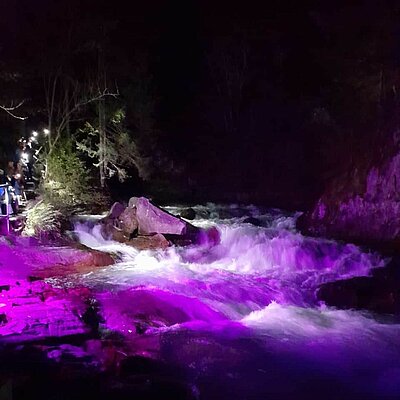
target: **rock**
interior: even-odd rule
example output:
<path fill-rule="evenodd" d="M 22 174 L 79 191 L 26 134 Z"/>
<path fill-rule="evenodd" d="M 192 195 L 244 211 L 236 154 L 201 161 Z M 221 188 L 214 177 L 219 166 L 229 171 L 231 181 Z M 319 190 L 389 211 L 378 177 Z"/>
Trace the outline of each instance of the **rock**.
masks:
<path fill-rule="evenodd" d="M 180 217 L 183 218 L 190 220 L 194 220 L 196 217 L 196 213 L 194 209 L 192 208 L 187 208 L 181 211 L 183 212 L 180 213 Z"/>
<path fill-rule="evenodd" d="M 214 310 L 208 305 L 203 303 L 196 298 L 189 297 L 158 289 L 138 288 L 133 288 L 116 292 L 105 292 L 100 294 L 98 298 L 102 315 L 108 328 L 114 331 L 119 332 L 127 337 L 131 337 L 139 323 L 140 329 L 144 329 L 165 327 L 192 321 L 219 322 L 226 321 L 226 317 L 222 314 Z"/>
<path fill-rule="evenodd" d="M 114 204 L 115 208 L 118 208 L 118 213 L 111 212 L 104 218 L 100 221 L 102 235 L 105 239 L 109 239 L 130 245 L 140 250 L 153 249 L 164 249 L 172 243 L 179 246 L 184 246 L 196 243 L 201 244 L 214 245 L 220 243 L 220 233 L 215 227 L 207 230 L 198 228 L 152 204 L 149 200 L 143 197 L 132 197 L 129 201 L 129 205 L 119 214 L 120 208 Z M 113 215 L 119 215 L 114 218 Z"/>
<path fill-rule="evenodd" d="M 243 223 L 247 223 L 258 227 L 262 226 L 262 222 L 258 219 L 253 217 L 248 217 L 243 220 Z"/>
<path fill-rule="evenodd" d="M 220 231 L 215 227 L 211 227 L 211 228 L 204 230 L 199 230 L 199 231 L 195 233 L 195 237 L 193 238 L 192 242 L 199 245 L 205 245 L 211 247 L 219 244 L 221 239 Z"/>
<path fill-rule="evenodd" d="M 41 277 L 32 276 L 28 276 L 28 278 L 27 276 L 28 282 L 33 282 L 43 280 L 45 279 Z"/>
<path fill-rule="evenodd" d="M 128 206 L 129 207 L 131 208 L 136 207 L 136 202 L 137 204 L 138 197 L 132 197 L 129 199 Z"/>
<path fill-rule="evenodd" d="M 298 220 L 297 227 L 307 234 L 329 237 L 369 245 L 374 245 L 399 248 L 400 240 L 400 190 L 398 182 L 400 182 L 400 154 L 397 150 L 399 143 L 395 141 L 382 148 L 376 149 L 377 154 L 358 159 L 355 163 L 339 176 L 335 177 L 327 186 L 325 191 L 311 210 L 302 215 Z"/>
<path fill-rule="evenodd" d="M 0 244 L 0 263 L 2 270 L 2 276 L 19 277 L 25 278 L 29 276 L 33 276 L 38 279 L 60 276 L 81 272 L 87 272 L 91 271 L 95 268 L 110 265 L 116 262 L 110 254 L 87 248 L 86 246 L 75 244 L 68 246 L 47 246 L 31 243 L 26 245 L 18 244 L 17 245 L 2 243 Z"/>
<path fill-rule="evenodd" d="M 220 244 L 221 240 L 221 234 L 219 230 L 215 227 L 212 227 L 207 230 L 206 229 L 206 233 L 207 239 L 209 244 L 213 246 Z"/>
<path fill-rule="evenodd" d="M 130 230 L 127 227 L 126 232 L 121 228 L 122 224 L 120 222 L 119 218 L 122 214 L 122 212 L 118 218 L 112 218 L 110 214 L 104 218 L 99 222 L 101 226 L 101 233 L 103 237 L 107 240 L 112 240 L 117 241 L 121 243 L 124 243 L 130 239 L 131 234 L 127 232 Z M 125 208 L 124 210 L 123 212 L 125 212 Z"/>
<path fill-rule="evenodd" d="M 92 329 L 93 332 L 98 332 L 99 324 L 102 322 L 104 322 L 102 318 L 99 314 L 98 303 L 91 299 L 87 302 L 89 303 L 87 308 L 83 314 L 82 314 L 81 318 L 83 322 Z"/>
<path fill-rule="evenodd" d="M 102 338 L 101 340 L 97 339 L 92 339 L 85 342 L 85 346 L 84 348 L 85 352 L 89 354 L 96 359 L 100 361 L 103 368 L 103 370 L 115 370 L 116 367 L 120 365 L 121 361 L 126 357 L 126 354 L 122 353 L 115 342 Z"/>
<path fill-rule="evenodd" d="M 43 281 L 29 282 L 25 280 L 12 281 L 10 290 L 2 298 L 4 312 L 3 324 L 0 324 L 0 337 L 2 341 L 18 342 L 44 340 L 50 337 L 57 337 L 88 334 L 91 330 L 81 317 L 87 309 L 87 302 L 92 293 L 86 288 L 58 289 Z"/>
<path fill-rule="evenodd" d="M 168 240 L 161 234 L 154 234 L 156 235 L 144 236 L 139 236 L 132 239 L 125 243 L 139 250 L 166 249 L 170 244 Z"/>
<path fill-rule="evenodd" d="M 98 267 L 103 267 L 114 264 L 115 260 L 110 254 L 88 248 L 82 245 L 80 245 L 75 248 L 68 247 L 64 248 L 48 249 L 43 252 L 41 256 L 34 260 L 36 264 L 33 264 L 32 272 L 35 277 L 42 278 L 47 278 L 51 277 L 64 276 L 77 273 L 87 273 Z"/>
<path fill-rule="evenodd" d="M 159 208 L 154 205 L 147 199 L 143 197 L 139 197 L 136 202 L 136 216 L 139 227 L 139 234 L 149 235 L 150 234 L 157 233 L 179 235 L 184 235 L 186 232 L 186 223 L 180 219 Z"/>
<path fill-rule="evenodd" d="M 395 289 L 389 285 L 382 281 L 373 279 L 368 277 L 358 277 L 347 280 L 339 281 L 327 283 L 321 286 L 317 293 L 318 299 L 324 301 L 327 305 L 336 307 L 342 309 L 363 309 L 378 313 L 391 314 L 398 314 L 400 311 L 400 295 L 399 288 Z"/>
<path fill-rule="evenodd" d="M 113 234 L 117 220 L 112 218 L 108 216 L 106 216 L 106 217 L 100 220 L 99 223 L 101 226 L 101 233 L 104 238 L 108 240 L 112 238 Z"/>
<path fill-rule="evenodd" d="M 112 206 L 108 215 L 109 218 L 115 219 L 119 217 L 125 209 L 125 208 L 121 203 L 117 202 L 115 202 Z"/>
<path fill-rule="evenodd" d="M 121 243 L 125 243 L 131 239 L 131 234 L 124 232 L 123 230 L 116 226 L 118 224 L 118 220 L 106 219 L 102 221 L 101 222 L 101 233 L 103 237 L 107 240 L 113 240 Z"/>
<path fill-rule="evenodd" d="M 343 309 L 363 309 L 378 313 L 389 314 L 400 314 L 400 260 L 395 259 L 385 267 L 374 269 L 371 277 L 356 277 L 349 279 L 326 283 L 322 285 L 318 288 L 317 295 L 318 299 L 324 301 L 327 305 L 337 307 Z"/>
<path fill-rule="evenodd" d="M 123 243 L 125 243 L 129 241 L 130 239 L 129 235 L 127 235 L 121 230 L 114 227 L 112 229 L 111 236 L 108 236 L 107 239 L 111 239 L 118 242 Z"/>
<path fill-rule="evenodd" d="M 121 214 L 118 219 L 119 221 L 119 227 L 123 232 L 123 233 L 129 237 L 130 236 L 138 229 L 138 222 L 136 218 L 136 208 L 127 207 Z"/>

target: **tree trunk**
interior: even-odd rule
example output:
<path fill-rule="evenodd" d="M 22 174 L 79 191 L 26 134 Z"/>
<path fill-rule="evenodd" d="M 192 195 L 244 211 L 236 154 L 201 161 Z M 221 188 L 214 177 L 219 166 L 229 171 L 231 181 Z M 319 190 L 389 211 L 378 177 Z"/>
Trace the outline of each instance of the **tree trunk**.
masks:
<path fill-rule="evenodd" d="M 103 189 L 106 185 L 106 168 L 105 151 L 106 137 L 105 139 L 106 131 L 105 127 L 106 123 L 105 119 L 105 98 L 99 100 L 98 105 L 99 130 L 99 162 L 100 184 Z"/>

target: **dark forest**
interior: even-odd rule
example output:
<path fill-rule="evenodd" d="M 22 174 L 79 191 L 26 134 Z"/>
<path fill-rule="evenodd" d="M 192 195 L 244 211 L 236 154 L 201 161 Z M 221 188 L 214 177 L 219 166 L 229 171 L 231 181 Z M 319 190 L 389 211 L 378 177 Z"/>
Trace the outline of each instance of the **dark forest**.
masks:
<path fill-rule="evenodd" d="M 153 1 L 141 4 L 80 1 L 61 2 L 20 0 L 8 3 L 1 15 L 1 94 L 3 106 L 25 102 L 17 112 L 28 119 L 20 123 L 3 112 L 1 123 L 2 131 L 3 164 L 9 158 L 21 133 L 49 124 L 49 113 L 46 101 L 50 85 L 58 78 L 57 101 L 71 93 L 78 85 L 81 98 L 94 96 L 93 89 L 102 79 L 103 89 L 119 95 L 105 97 L 105 112 L 108 116 L 118 109 L 123 110 L 125 130 L 137 148 L 136 161 L 126 160 L 132 187 L 153 191 L 162 190 L 166 199 L 177 196 L 187 200 L 245 201 L 290 208 L 303 208 L 312 204 L 322 192 L 329 180 L 362 161 L 363 157 L 377 157 L 376 153 L 397 128 L 398 26 L 398 2 L 341 2 L 271 2 L 236 5 L 228 2 L 173 2 Z M 67 124 L 68 135 L 74 142 L 86 122 L 96 126 L 96 102 L 79 109 Z"/>

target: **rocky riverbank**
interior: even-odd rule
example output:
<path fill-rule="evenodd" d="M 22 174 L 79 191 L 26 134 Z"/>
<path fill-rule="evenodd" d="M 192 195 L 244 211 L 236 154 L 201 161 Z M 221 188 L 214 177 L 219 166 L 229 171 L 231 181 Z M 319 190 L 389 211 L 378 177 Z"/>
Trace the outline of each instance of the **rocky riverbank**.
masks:
<path fill-rule="evenodd" d="M 87 248 L 81 245 L 71 243 L 67 246 L 44 245 L 33 238 L 11 237 L 2 237 L 0 243 L 0 341 L 22 341 L 42 340 L 49 337 L 57 337 L 81 334 L 86 334 L 88 330 L 84 320 L 84 316 L 90 307 L 90 292 L 85 288 L 59 289 L 43 279 L 50 278 L 54 279 L 63 278 L 72 274 L 90 272 L 94 269 L 114 264 L 115 260 L 112 255 Z"/>
<path fill-rule="evenodd" d="M 346 309 L 364 309 L 374 312 L 388 314 L 400 314 L 400 265 L 399 261 L 400 249 L 400 137 L 396 133 L 384 148 L 370 149 L 369 154 L 359 158 L 355 164 L 341 175 L 333 178 L 312 209 L 307 211 L 298 219 L 297 226 L 301 232 L 307 235 L 326 237 L 362 245 L 375 250 L 388 257 L 388 261 L 393 257 L 386 267 L 373 270 L 370 277 L 360 277 L 328 283 L 321 286 L 317 296 L 328 305 Z"/>

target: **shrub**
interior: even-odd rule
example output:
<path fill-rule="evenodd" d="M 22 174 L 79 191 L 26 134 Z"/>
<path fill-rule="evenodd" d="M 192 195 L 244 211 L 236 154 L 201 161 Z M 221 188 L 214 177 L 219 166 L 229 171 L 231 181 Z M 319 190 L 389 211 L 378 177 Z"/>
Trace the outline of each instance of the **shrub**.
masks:
<path fill-rule="evenodd" d="M 86 203 L 90 198 L 89 176 L 84 164 L 79 158 L 72 145 L 71 140 L 60 143 L 47 158 L 47 173 L 46 178 L 43 183 L 44 197 L 48 200 L 55 204 L 59 203 L 65 206 L 74 206 Z"/>
<path fill-rule="evenodd" d="M 42 200 L 27 208 L 27 216 L 23 233 L 26 236 L 34 236 L 40 238 L 56 237 L 60 236 L 64 218 L 63 213 L 51 204 Z"/>

